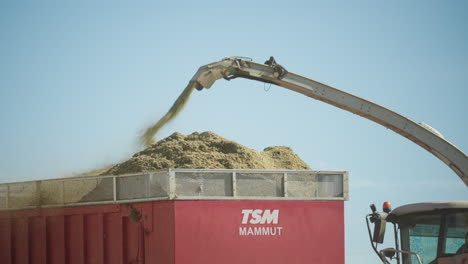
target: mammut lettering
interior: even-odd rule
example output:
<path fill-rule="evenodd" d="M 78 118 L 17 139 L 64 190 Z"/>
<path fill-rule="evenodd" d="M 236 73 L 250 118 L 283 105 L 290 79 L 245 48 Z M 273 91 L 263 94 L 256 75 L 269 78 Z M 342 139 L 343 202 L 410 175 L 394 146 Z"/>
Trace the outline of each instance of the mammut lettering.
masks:
<path fill-rule="evenodd" d="M 283 227 L 239 227 L 239 235 L 242 236 L 281 236 Z"/>

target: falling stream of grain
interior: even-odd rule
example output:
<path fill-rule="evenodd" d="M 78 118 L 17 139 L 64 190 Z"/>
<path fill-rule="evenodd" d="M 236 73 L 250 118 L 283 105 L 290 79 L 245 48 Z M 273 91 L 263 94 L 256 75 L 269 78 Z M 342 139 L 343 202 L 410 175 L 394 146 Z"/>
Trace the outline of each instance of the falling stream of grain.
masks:
<path fill-rule="evenodd" d="M 177 116 L 186 104 L 190 96 L 196 85 L 196 82 L 190 82 L 166 114 L 158 121 L 153 125 L 147 129 L 140 139 L 142 144 L 147 147 L 154 143 L 154 138 L 158 131 L 166 124 L 170 121 Z"/>

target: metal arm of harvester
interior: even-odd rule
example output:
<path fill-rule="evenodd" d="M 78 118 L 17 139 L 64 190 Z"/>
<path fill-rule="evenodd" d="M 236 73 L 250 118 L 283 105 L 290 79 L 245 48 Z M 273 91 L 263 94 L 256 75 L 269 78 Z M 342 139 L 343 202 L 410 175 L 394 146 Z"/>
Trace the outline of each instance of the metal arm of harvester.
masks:
<path fill-rule="evenodd" d="M 287 71 L 284 67 L 276 63 L 273 57 L 263 64 L 251 61 L 251 59 L 243 57 L 231 57 L 200 67 L 191 80 L 189 84 L 200 90 L 204 88 L 210 88 L 216 80 L 223 78 L 229 80 L 240 77 L 278 85 L 335 106 L 366 118 L 384 126 L 409 139 L 430 152 L 450 167 L 461 179 L 468 187 L 468 157 L 463 152 L 443 138 L 441 134 L 427 125 L 415 122 L 399 114 L 367 100 L 342 91 L 327 85 Z"/>

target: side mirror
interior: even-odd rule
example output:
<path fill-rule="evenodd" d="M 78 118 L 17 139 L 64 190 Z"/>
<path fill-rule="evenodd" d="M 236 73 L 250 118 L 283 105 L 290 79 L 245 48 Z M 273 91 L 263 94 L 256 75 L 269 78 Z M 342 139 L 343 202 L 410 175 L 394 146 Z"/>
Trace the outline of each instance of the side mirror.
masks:
<path fill-rule="evenodd" d="M 386 227 L 387 219 L 391 210 L 391 206 L 389 202 L 385 202 L 383 206 L 383 212 L 378 212 L 374 204 L 371 204 L 370 206 L 372 213 L 367 215 L 366 216 L 366 222 L 369 235 L 370 242 L 372 247 L 376 253 L 383 263 L 390 264 L 386 259 L 387 256 L 391 259 L 395 256 L 390 253 L 392 252 L 386 252 L 391 250 L 396 251 L 393 249 L 387 249 L 383 250 L 385 254 L 382 254 L 382 250 L 380 253 L 377 250 L 377 244 L 382 244 L 384 241 L 385 231 Z M 373 236 L 371 230 L 370 223 L 374 223 L 374 227 Z"/>
<path fill-rule="evenodd" d="M 374 242 L 382 244 L 384 241 L 385 232 L 386 226 L 386 219 L 388 214 L 386 213 L 379 213 L 377 212 L 372 215 L 371 220 L 372 221 L 373 219 L 374 224 L 373 241 Z"/>

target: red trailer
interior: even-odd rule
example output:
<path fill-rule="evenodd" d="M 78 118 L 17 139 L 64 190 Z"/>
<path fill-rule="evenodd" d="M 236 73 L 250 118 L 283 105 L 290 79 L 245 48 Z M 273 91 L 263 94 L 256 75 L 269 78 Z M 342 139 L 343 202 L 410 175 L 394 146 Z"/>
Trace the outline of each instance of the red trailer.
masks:
<path fill-rule="evenodd" d="M 346 172 L 232 170 L 182 170 L 178 169 L 141 174 L 84 178 L 73 178 L 5 184 L 0 185 L 0 240 L 0 263 L 14 264 L 25 263 L 151 263 L 157 264 L 254 263 L 283 264 L 287 262 L 298 263 L 344 263 L 344 202 L 348 197 Z"/>

